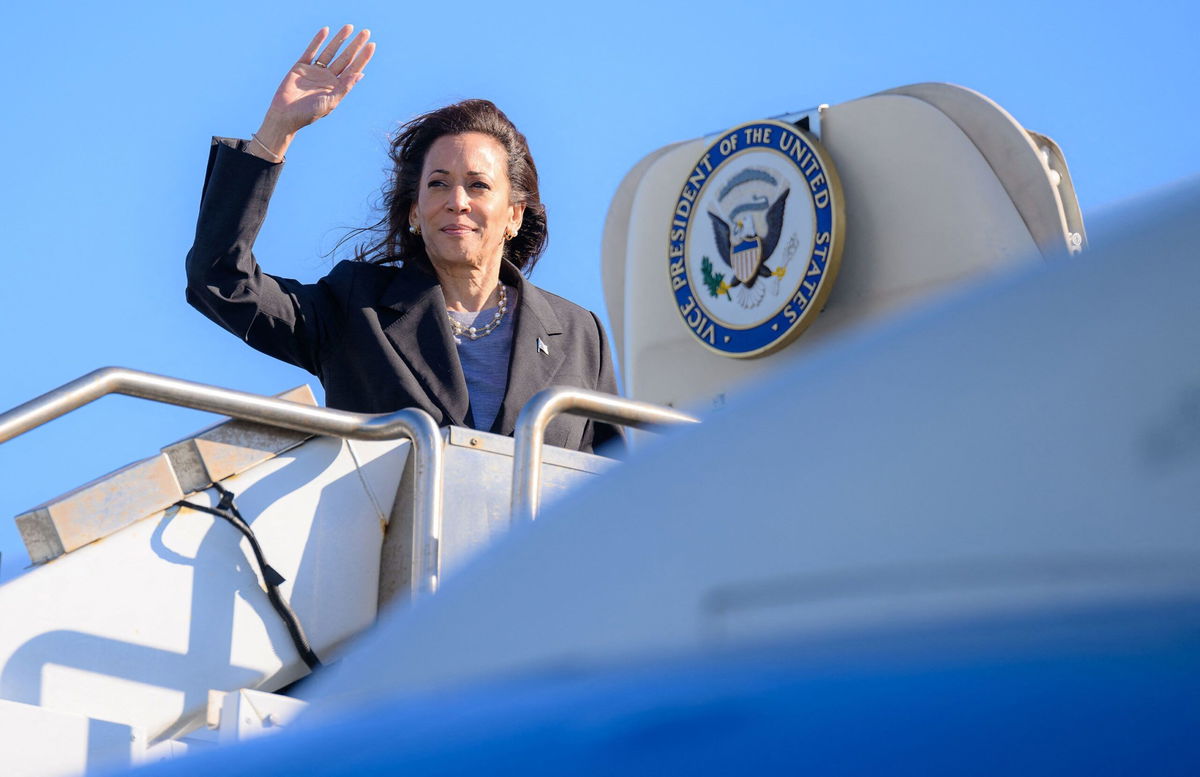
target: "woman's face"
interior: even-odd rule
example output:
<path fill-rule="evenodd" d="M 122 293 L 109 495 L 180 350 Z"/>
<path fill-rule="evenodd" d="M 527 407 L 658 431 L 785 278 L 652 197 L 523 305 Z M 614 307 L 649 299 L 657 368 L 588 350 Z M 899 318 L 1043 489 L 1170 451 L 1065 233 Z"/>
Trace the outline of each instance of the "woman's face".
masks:
<path fill-rule="evenodd" d="M 515 235 L 520 226 L 525 205 L 511 203 L 511 190 L 507 168 L 507 155 L 502 145 L 491 136 L 479 133 L 441 136 L 431 146 L 425 157 L 416 201 L 410 210 L 410 224 L 419 228 L 429 258 L 437 269 L 450 270 L 467 265 L 480 268 L 498 267 L 503 251 L 506 231 Z"/>

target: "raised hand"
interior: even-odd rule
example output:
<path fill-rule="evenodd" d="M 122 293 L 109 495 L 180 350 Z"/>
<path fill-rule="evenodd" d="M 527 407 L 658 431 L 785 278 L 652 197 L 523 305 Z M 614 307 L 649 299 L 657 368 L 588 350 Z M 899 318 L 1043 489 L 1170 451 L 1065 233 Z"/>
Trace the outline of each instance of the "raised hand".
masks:
<path fill-rule="evenodd" d="M 322 50 L 322 46 L 329 33 L 329 28 L 321 28 L 285 76 L 273 97 L 265 118 L 249 150 L 259 156 L 276 161 L 282 158 L 296 131 L 329 114 L 362 77 L 364 69 L 374 54 L 375 43 L 368 43 L 370 33 L 365 29 L 359 32 L 338 55 L 339 50 L 353 32 L 352 25 L 344 25 Z"/>

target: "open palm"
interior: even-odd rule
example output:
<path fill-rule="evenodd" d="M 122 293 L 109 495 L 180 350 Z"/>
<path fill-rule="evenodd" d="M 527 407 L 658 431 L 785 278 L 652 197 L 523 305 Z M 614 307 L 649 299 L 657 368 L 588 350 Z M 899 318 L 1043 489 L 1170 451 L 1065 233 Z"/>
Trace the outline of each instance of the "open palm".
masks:
<path fill-rule="evenodd" d="M 368 42 L 369 30 L 361 30 L 338 56 L 337 51 L 353 31 L 352 25 L 344 25 L 318 56 L 317 53 L 328 34 L 328 28 L 321 28 L 282 81 L 272 99 L 268 114 L 284 131 L 292 133 L 330 113 L 363 76 L 363 70 L 373 55 L 376 44 Z"/>

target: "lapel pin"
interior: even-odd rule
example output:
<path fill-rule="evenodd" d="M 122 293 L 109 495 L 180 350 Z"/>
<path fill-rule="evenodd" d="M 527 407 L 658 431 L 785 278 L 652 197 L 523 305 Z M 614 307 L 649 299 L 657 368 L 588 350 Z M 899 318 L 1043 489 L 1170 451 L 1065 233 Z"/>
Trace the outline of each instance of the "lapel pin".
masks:
<path fill-rule="evenodd" d="M 539 336 L 537 339 L 537 348 L 538 352 L 545 355 L 549 355 L 549 350 L 543 340 Z"/>

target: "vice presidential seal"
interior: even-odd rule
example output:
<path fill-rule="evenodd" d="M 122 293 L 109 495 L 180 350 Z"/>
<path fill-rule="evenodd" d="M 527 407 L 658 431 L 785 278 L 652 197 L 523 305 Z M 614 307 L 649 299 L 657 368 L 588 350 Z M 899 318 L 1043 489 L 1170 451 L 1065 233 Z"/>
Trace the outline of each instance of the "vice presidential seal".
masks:
<path fill-rule="evenodd" d="M 704 346 L 728 357 L 762 356 L 789 343 L 809 325 L 823 305 L 838 272 L 844 226 L 841 191 L 836 171 L 815 139 L 791 124 L 764 119 L 732 129 L 720 136 L 704 153 L 687 176 L 671 217 L 667 269 L 677 308 L 686 325 Z"/>

